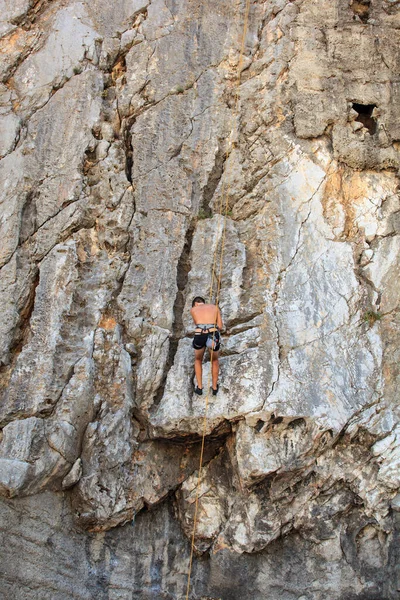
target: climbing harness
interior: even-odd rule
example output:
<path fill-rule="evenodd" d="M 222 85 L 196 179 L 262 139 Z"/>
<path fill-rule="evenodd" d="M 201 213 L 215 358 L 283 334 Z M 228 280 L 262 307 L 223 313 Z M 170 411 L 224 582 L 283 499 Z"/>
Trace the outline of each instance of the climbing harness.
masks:
<path fill-rule="evenodd" d="M 220 255 L 218 278 L 216 275 L 216 271 L 218 252 L 218 244 L 216 244 L 213 260 L 210 288 L 210 296 L 209 301 L 211 304 L 213 293 L 214 279 L 217 283 L 216 302 L 215 300 L 216 310 L 215 321 L 213 325 L 212 340 L 212 344 L 210 350 L 210 360 L 212 364 L 214 348 L 216 349 L 215 338 L 219 331 L 217 325 L 217 319 L 221 286 L 223 261 L 226 232 L 226 219 L 229 207 L 228 203 L 229 199 L 229 183 L 226 187 L 224 183 L 221 193 L 219 211 L 223 216 L 223 226 Z M 188 572 L 186 593 L 185 600 L 189 600 L 190 587 L 195 543 L 195 538 L 198 514 L 199 492 L 200 484 L 202 476 L 202 467 L 207 427 L 207 419 L 209 400 L 211 377 L 212 370 L 210 369 L 208 380 L 203 423 L 202 438 L 197 482 L 196 489 L 195 508 L 191 541 L 191 547 Z M 237 69 L 237 75 L 235 87 L 236 91 L 235 105 L 232 119 L 236 119 L 238 114 L 239 98 L 239 91 L 243 61 L 244 49 L 248 26 L 250 4 L 251 0 L 246 0 L 243 31 L 239 59 Z M 217 390 L 212 392 L 214 396 L 218 391 L 218 385 Z M 233 130 L 233 122 L 232 124 L 231 131 Z M 225 201 L 223 206 L 224 197 Z"/>
<path fill-rule="evenodd" d="M 218 351 L 220 347 L 221 342 L 220 333 L 219 327 L 212 323 L 213 324 L 200 324 L 196 325 L 194 337 L 193 342 L 193 349 L 201 349 L 205 347 Z"/>

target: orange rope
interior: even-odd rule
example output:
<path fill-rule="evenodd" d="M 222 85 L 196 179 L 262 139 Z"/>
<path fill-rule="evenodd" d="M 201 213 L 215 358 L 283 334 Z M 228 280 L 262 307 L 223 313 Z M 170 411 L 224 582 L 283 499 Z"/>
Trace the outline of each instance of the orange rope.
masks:
<path fill-rule="evenodd" d="M 209 394 L 212 372 L 213 351 L 214 352 L 213 344 L 210 354 L 210 371 L 208 379 L 206 399 L 205 400 L 205 411 L 203 421 L 202 439 L 196 493 L 193 529 L 191 540 L 191 547 L 185 600 L 189 600 L 190 587 L 195 543 L 195 538 L 198 514 L 199 492 L 199 488 L 201 480 L 203 467 L 202 468 L 207 427 L 207 417 L 209 402 Z M 216 299 L 216 310 L 214 326 L 216 326 L 218 317 L 219 301 L 222 277 L 223 258 L 225 246 L 226 230 L 226 219 L 228 210 L 228 206 L 230 186 L 228 180 L 228 185 L 223 187 L 221 192 L 220 211 L 221 215 L 224 196 L 225 198 L 224 222 L 223 227 L 221 245 L 219 270 Z M 238 113 L 239 99 L 239 91 L 245 43 L 248 27 L 250 4 L 251 0 L 246 0 L 243 32 L 239 60 L 237 70 L 236 91 L 235 108 L 234 106 L 233 120 L 237 117 Z M 212 299 L 213 285 L 215 274 L 217 259 L 218 244 L 217 243 L 214 255 L 212 270 L 210 290 L 210 304 Z M 233 124 L 230 130 L 233 131 Z M 214 341 L 215 332 L 212 340 Z"/>

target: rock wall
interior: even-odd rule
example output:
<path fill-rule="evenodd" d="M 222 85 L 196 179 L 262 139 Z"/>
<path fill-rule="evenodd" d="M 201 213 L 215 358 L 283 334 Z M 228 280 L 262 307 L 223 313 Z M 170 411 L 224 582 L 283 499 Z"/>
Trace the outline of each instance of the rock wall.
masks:
<path fill-rule="evenodd" d="M 399 463 L 399 276 L 400 2 L 391 0 L 251 0 L 239 91 L 237 79 L 245 10 L 245 0 L 116 0 L 20 0 L 2 5 L 0 111 L 1 230 L 0 277 L 3 317 L 0 323 L 0 491 L 3 496 L 3 594 L 7 599 L 122 598 L 184 598 L 205 405 L 194 393 L 189 306 L 194 295 L 216 295 L 212 266 L 224 246 L 220 305 L 226 330 L 221 359 L 220 393 L 210 401 L 201 481 L 192 598 L 316 600 L 393 599 L 400 593 L 398 559 Z"/>
<path fill-rule="evenodd" d="M 174 600 L 184 597 L 190 548 L 170 504 L 165 502 L 150 511 L 141 511 L 132 523 L 100 533 L 87 533 L 77 530 L 70 512 L 68 498 L 60 493 L 55 494 L 47 491 L 38 495 L 4 501 L 0 508 L 2 522 L 7 523 L 6 532 L 1 533 L 5 576 L 2 582 L 2 597 L 47 600 Z M 397 528 L 397 534 L 386 535 L 377 529 L 373 519 L 364 518 L 362 524 L 353 513 L 335 529 L 320 529 L 318 538 L 298 531 L 273 541 L 261 552 L 240 554 L 227 548 L 198 558 L 194 562 L 191 597 L 204 600 L 230 600 L 275 598 L 280 600 L 338 598 L 354 600 L 379 600 L 398 597 L 396 576 L 400 555 L 398 512 L 394 514 L 393 529 Z"/>

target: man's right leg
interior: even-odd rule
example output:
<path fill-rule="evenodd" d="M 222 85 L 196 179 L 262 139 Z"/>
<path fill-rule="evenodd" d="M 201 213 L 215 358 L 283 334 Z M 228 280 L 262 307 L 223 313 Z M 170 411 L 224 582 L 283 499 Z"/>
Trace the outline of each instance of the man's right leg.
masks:
<path fill-rule="evenodd" d="M 198 388 L 202 389 L 202 362 L 205 350 L 205 348 L 201 348 L 203 349 L 195 349 L 195 374 Z"/>

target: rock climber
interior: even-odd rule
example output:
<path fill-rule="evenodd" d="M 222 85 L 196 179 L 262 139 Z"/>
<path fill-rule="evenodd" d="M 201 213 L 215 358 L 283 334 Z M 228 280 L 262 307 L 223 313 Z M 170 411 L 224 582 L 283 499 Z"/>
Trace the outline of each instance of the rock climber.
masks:
<path fill-rule="evenodd" d="M 191 315 L 194 321 L 196 327 L 193 342 L 193 347 L 195 351 L 195 373 L 197 384 L 194 392 L 198 395 L 202 395 L 203 391 L 202 382 L 202 361 L 206 347 L 210 350 L 212 375 L 212 395 L 217 395 L 219 387 L 218 382 L 219 367 L 220 333 L 223 327 L 221 315 L 219 308 L 213 304 L 206 304 L 204 298 L 198 296 L 193 299 L 192 304 Z"/>

